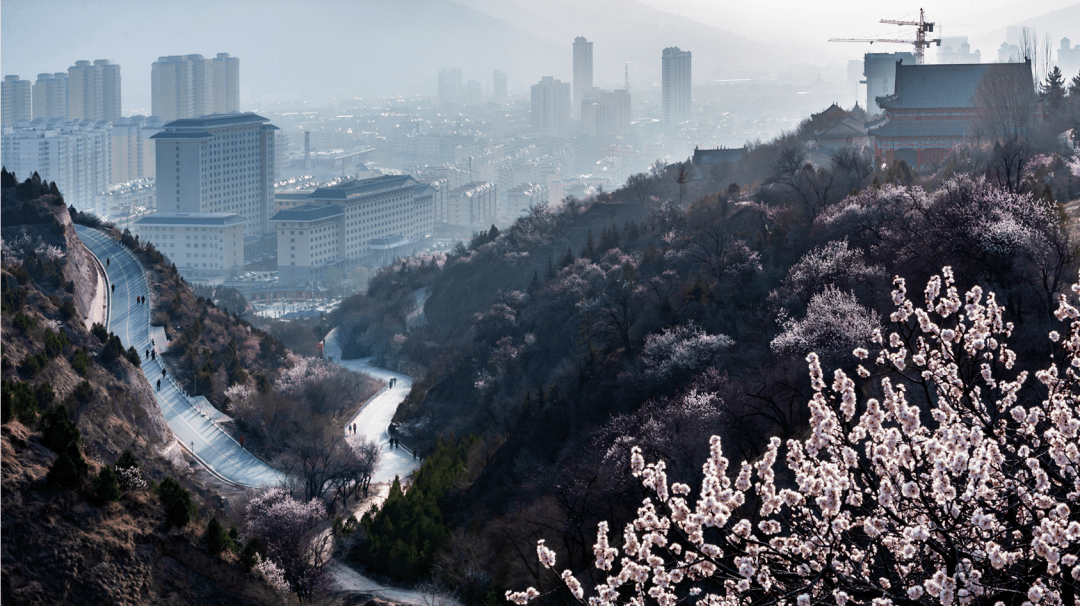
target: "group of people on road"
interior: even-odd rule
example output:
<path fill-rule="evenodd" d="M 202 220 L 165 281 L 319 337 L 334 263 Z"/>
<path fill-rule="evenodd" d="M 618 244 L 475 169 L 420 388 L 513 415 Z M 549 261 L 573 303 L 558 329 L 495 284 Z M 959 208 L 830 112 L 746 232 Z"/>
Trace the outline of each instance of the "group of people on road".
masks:
<path fill-rule="evenodd" d="M 146 298 L 143 296 L 137 296 L 136 300 L 138 304 L 142 304 L 146 302 Z"/>
<path fill-rule="evenodd" d="M 389 381 L 388 386 L 389 388 L 393 388 L 395 386 L 396 382 L 396 378 L 391 378 Z"/>
<path fill-rule="evenodd" d="M 357 428 L 356 423 L 353 423 L 348 426 L 347 427 L 348 433 L 356 434 Z"/>

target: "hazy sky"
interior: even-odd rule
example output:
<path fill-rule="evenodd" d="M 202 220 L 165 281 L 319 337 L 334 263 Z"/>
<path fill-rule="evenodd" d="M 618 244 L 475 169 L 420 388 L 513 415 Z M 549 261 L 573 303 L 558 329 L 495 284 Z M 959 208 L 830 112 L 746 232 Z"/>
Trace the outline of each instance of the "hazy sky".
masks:
<path fill-rule="evenodd" d="M 907 5 L 848 0 L 768 0 L 752 2 L 705 0 L 321 0 L 310 2 L 238 0 L 191 0 L 164 2 L 137 0 L 1 0 L 0 5 L 0 71 L 33 80 L 38 73 L 64 71 L 78 59 L 109 59 L 121 65 L 124 114 L 150 110 L 150 64 L 162 55 L 230 53 L 241 58 L 241 84 L 252 103 L 274 98 L 305 99 L 315 104 L 358 96 L 435 93 L 438 69 L 461 66 L 466 80 L 479 79 L 487 93 L 494 68 L 510 73 L 510 93 L 523 92 L 542 75 L 571 78 L 571 42 L 577 34 L 595 40 L 596 84 L 604 86 L 621 81 L 625 66 L 630 65 L 632 78 L 644 84 L 655 83 L 661 49 L 672 44 L 694 52 L 694 78 L 703 80 L 784 72 L 785 65 L 807 63 L 838 66 L 869 51 L 908 50 L 900 45 L 827 43 L 828 37 L 913 37 L 912 29 L 878 24 L 880 18 L 915 18 L 920 4 L 945 36 L 967 35 L 986 61 L 996 59 L 996 48 L 1004 39 L 1004 27 L 1080 3 L 1060 0 L 927 0 Z M 1080 44 L 1080 19 L 1048 19 L 1039 31 L 1056 41 L 1066 35 Z"/>

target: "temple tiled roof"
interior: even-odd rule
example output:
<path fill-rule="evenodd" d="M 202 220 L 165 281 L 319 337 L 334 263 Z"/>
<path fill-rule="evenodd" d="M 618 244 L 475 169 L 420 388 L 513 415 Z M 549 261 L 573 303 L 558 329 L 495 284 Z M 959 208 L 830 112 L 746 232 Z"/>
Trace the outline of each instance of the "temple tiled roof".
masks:
<path fill-rule="evenodd" d="M 896 67 L 895 91 L 893 95 L 877 97 L 877 103 L 884 109 L 916 109 L 969 108 L 974 106 L 973 98 L 983 77 L 1004 78 L 1011 86 L 1014 81 L 1022 88 L 1033 90 L 1030 63 L 910 65 L 898 63 Z"/>

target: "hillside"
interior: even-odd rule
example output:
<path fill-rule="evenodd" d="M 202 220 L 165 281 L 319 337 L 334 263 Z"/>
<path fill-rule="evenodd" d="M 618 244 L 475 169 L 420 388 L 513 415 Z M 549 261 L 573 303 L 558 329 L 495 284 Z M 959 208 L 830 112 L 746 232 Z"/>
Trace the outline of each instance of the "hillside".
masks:
<path fill-rule="evenodd" d="M 1079 267 L 1061 201 L 1080 199 L 1080 183 L 1070 155 L 1054 148 L 1032 159 L 1016 193 L 995 177 L 992 150 L 958 150 L 941 165 L 916 173 L 901 162 L 875 170 L 866 160 L 809 165 L 796 134 L 754 147 L 743 162 L 721 173 L 676 166 L 632 178 L 626 187 L 590 200 L 538 207 L 503 231 L 492 228 L 447 255 L 418 255 L 374 276 L 366 294 L 346 301 L 332 319 L 357 355 L 373 351 L 382 362 L 410 369 L 419 380 L 395 419 L 396 436 L 423 453 L 434 452 L 440 440 L 472 434 L 482 438 L 468 465 L 471 481 L 459 483 L 441 503 L 442 514 L 464 534 L 449 547 L 446 559 L 484 570 L 486 581 L 444 576 L 470 597 L 497 587 L 520 588 L 539 581 L 531 554 L 542 537 L 574 574 L 588 575 L 596 522 L 605 519 L 621 529 L 641 501 L 642 489 L 626 475 L 630 446 L 640 446 L 647 460 L 664 459 L 668 480 L 695 485 L 712 435 L 719 436 L 733 467 L 758 455 L 770 435 L 785 440 L 806 435 L 812 393 L 806 355 L 816 351 L 826 372 L 855 372 L 854 349 L 871 346 L 874 330 L 889 327 L 893 276 L 906 277 L 909 291 L 916 294 L 947 265 L 963 290 L 979 283 L 1001 301 L 1014 328 L 1012 344 L 1021 360 L 1045 360 L 1057 294 Z M 405 329 L 413 292 L 427 287 L 426 327 Z M 917 378 L 877 368 L 907 386 L 908 397 L 928 407 L 932 398 Z M 1024 225 L 1024 239 L 1007 237 L 1014 225 Z"/>
<path fill-rule="evenodd" d="M 228 517 L 216 487 L 190 484 L 191 471 L 163 418 L 148 384 L 136 367 L 139 355 L 124 351 L 118 340 L 96 325 L 87 329 L 83 309 L 91 308 L 93 286 L 105 279 L 87 250 L 75 236 L 71 216 L 56 188 L 33 179 L 17 186 L 5 170 L 2 197 L 3 270 L 2 275 L 3 405 L 2 456 L 2 544 L 0 595 L 4 604 L 256 604 L 277 602 L 277 594 L 262 581 L 242 571 L 235 556 L 211 557 L 201 544 L 207 516 Z M 197 519 L 171 528 L 163 501 L 151 488 L 171 483 L 188 496 Z M 114 463 L 129 460 L 145 483 L 136 482 L 114 495 L 99 486 L 99 474 L 112 474 Z"/>

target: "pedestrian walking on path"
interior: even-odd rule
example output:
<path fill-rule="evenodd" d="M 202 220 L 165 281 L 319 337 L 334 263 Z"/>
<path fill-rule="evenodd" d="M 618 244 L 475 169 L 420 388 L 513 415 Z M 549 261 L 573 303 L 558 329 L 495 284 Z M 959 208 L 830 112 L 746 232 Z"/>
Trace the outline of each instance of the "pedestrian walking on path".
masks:
<path fill-rule="evenodd" d="M 107 258 L 106 264 L 108 268 L 110 265 L 110 258 Z"/>
<path fill-rule="evenodd" d="M 161 384 L 161 380 L 159 378 L 157 381 L 157 391 L 160 391 Z"/>

